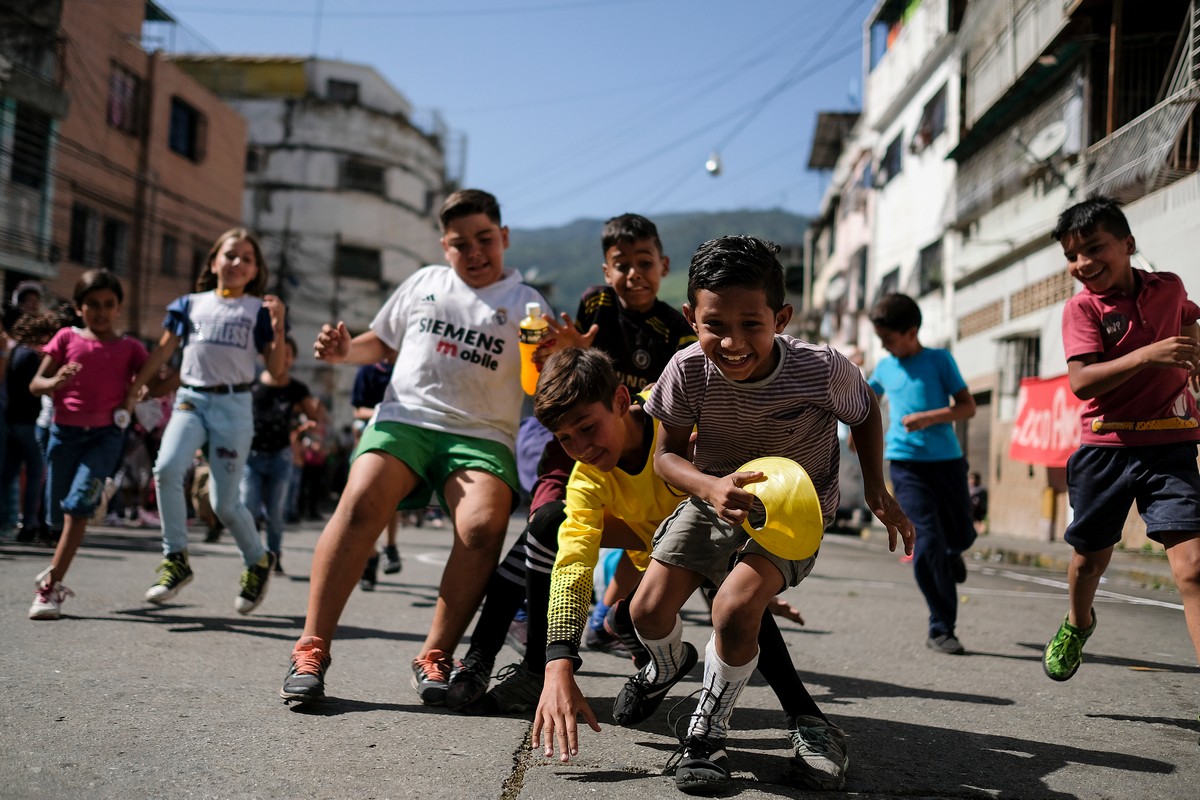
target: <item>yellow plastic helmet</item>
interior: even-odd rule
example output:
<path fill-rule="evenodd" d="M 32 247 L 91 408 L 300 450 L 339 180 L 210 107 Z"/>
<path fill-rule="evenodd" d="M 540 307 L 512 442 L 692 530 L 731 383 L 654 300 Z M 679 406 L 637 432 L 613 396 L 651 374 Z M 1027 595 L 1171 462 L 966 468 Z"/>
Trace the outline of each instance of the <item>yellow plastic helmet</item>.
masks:
<path fill-rule="evenodd" d="M 741 467 L 739 471 L 758 471 L 766 475 L 763 480 L 743 485 L 743 489 L 755 495 L 762 504 L 765 511 L 765 519 L 761 528 L 755 528 L 748 518 L 742 526 L 751 537 L 772 554 L 788 560 L 803 560 L 809 558 L 818 550 L 823 536 L 824 526 L 819 497 L 808 473 L 795 461 L 782 457 L 762 457 L 751 461 Z"/>

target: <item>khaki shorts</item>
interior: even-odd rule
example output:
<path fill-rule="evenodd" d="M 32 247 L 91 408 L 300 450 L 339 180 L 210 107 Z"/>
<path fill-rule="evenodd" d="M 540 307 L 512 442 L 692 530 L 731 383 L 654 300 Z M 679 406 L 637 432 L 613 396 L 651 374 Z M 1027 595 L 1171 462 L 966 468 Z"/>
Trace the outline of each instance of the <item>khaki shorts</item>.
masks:
<path fill-rule="evenodd" d="M 798 585 L 812 570 L 817 554 L 803 560 L 794 561 L 781 558 L 764 549 L 741 528 L 721 519 L 710 505 L 694 497 L 680 504 L 676 510 L 661 523 L 654 536 L 652 558 L 663 563 L 687 569 L 701 575 L 714 587 L 719 587 L 734 565 L 747 554 L 756 554 L 770 561 L 783 576 L 784 584 L 779 590 Z"/>
<path fill-rule="evenodd" d="M 429 505 L 435 490 L 442 508 L 447 508 L 442 491 L 449 477 L 457 471 L 467 469 L 482 471 L 495 475 L 508 485 L 513 494 L 511 511 L 518 499 L 516 462 L 512 451 L 501 443 L 485 439 L 430 430 L 398 422 L 386 421 L 372 424 L 364 430 L 354 457 L 370 451 L 382 451 L 403 462 L 418 476 L 418 485 L 396 507 L 403 510 L 422 509 Z"/>

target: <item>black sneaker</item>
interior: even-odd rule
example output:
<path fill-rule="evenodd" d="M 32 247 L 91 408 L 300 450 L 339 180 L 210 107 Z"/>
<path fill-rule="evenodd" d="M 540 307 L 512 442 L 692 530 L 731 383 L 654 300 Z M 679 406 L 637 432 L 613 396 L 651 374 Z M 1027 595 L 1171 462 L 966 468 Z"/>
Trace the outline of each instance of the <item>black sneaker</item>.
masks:
<path fill-rule="evenodd" d="M 253 565 L 243 570 L 241 577 L 241 591 L 235 602 L 235 607 L 239 614 L 249 614 L 257 608 L 265 598 L 270 577 L 275 564 L 275 555 L 268 551 Z"/>
<path fill-rule="evenodd" d="M 491 659 L 486 659 L 479 651 L 470 650 L 451 675 L 446 697 L 445 705 L 452 710 L 459 710 L 481 698 L 488 689 L 494 664 Z"/>
<path fill-rule="evenodd" d="M 303 637 L 294 648 L 291 658 L 292 665 L 279 693 L 285 704 L 297 703 L 301 705 L 324 697 L 324 675 L 332 660 L 324 641 L 317 637 Z"/>
<path fill-rule="evenodd" d="M 385 574 L 391 575 L 400 573 L 402 569 L 402 562 L 401 557 L 396 546 L 392 545 L 385 546 L 384 554 L 385 562 L 383 570 Z"/>
<path fill-rule="evenodd" d="M 367 562 L 359 584 L 361 590 L 369 592 L 375 590 L 377 583 L 377 574 L 379 558 L 379 553 L 374 553 Z"/>
<path fill-rule="evenodd" d="M 650 683 L 645 676 L 648 666 L 642 668 L 628 680 L 615 699 L 613 707 L 613 717 L 616 724 L 623 726 L 637 725 L 650 717 L 657 709 L 670 689 L 691 671 L 698 661 L 697 651 L 690 643 L 684 642 L 682 646 L 683 652 L 681 662 L 671 679 L 663 683 Z"/>
<path fill-rule="evenodd" d="M 967 569 L 963 557 L 961 553 L 955 553 L 950 556 L 949 560 L 951 573 L 955 583 L 960 584 L 964 583 L 967 578 Z"/>
<path fill-rule="evenodd" d="M 160 574 L 158 581 L 149 588 L 145 594 L 145 600 L 155 603 L 166 603 L 175 597 L 181 589 L 192 580 L 193 574 L 188 561 L 188 555 L 186 551 L 166 554 L 157 569 Z"/>
<path fill-rule="evenodd" d="M 677 756 L 679 760 L 675 769 L 675 780 L 677 788 L 686 793 L 697 795 L 711 795 L 724 793 L 729 789 L 730 775 L 724 739 L 712 739 L 700 736 L 689 736 L 682 744 Z"/>
<path fill-rule="evenodd" d="M 496 677 L 501 681 L 477 701 L 462 708 L 462 712 L 469 715 L 492 715 L 525 713 L 533 710 L 537 707 L 544 684 L 544 675 L 532 672 L 521 662 L 502 669 Z"/>

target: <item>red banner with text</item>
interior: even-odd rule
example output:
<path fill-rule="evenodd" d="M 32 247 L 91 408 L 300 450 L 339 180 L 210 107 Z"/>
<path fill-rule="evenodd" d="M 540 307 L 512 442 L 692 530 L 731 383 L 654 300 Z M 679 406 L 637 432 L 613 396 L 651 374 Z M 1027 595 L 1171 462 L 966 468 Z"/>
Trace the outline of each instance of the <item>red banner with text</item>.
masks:
<path fill-rule="evenodd" d="M 1084 402 L 1072 394 L 1066 374 L 1052 379 L 1022 378 L 1017 399 L 1017 415 L 1012 429 L 1009 454 L 1010 459 L 1054 467 L 1065 467 L 1068 458 L 1079 446 L 1081 435 L 1080 413 Z"/>

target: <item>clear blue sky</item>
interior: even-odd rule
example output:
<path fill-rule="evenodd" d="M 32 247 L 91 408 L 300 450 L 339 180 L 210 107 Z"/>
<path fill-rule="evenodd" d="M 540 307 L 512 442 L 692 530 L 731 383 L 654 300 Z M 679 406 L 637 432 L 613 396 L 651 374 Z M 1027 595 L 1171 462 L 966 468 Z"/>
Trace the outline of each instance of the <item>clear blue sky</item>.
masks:
<path fill-rule="evenodd" d="M 501 200 L 506 223 L 518 227 L 557 225 L 582 217 L 603 218 L 627 211 L 653 214 L 674 211 L 780 207 L 803 214 L 815 212 L 824 183 L 806 168 L 816 111 L 856 109 L 861 91 L 861 30 L 873 0 L 458 0 L 158 0 L 177 20 L 175 49 L 233 54 L 312 55 L 372 65 L 411 101 L 417 112 L 439 109 L 449 126 L 467 135 L 465 184 L 493 191 Z M 703 166 L 713 150 L 721 152 L 722 174 L 712 178 Z"/>

